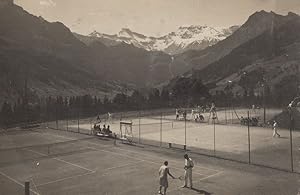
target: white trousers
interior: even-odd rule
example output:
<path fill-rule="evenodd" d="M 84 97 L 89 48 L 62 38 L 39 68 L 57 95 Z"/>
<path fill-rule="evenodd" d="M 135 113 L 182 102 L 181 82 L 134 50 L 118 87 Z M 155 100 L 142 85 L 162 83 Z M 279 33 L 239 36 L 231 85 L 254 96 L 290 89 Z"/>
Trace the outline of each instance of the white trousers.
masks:
<path fill-rule="evenodd" d="M 278 133 L 276 128 L 273 128 L 273 137 L 277 136 L 276 135 L 280 136 L 279 133 Z"/>
<path fill-rule="evenodd" d="M 186 187 L 189 181 L 190 187 L 192 187 L 193 186 L 192 181 L 192 169 L 190 168 L 186 170 L 185 169 L 184 178 L 184 184 Z"/>

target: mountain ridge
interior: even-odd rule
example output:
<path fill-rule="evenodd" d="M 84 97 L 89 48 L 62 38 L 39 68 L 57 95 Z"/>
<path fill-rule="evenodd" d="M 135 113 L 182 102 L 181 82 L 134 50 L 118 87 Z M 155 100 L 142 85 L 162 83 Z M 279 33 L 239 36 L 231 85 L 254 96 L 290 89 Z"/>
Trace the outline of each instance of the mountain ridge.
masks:
<path fill-rule="evenodd" d="M 250 40 L 258 36 L 268 30 L 270 31 L 273 24 L 273 22 L 277 22 L 279 25 L 284 23 L 298 16 L 298 15 L 291 12 L 285 16 L 277 14 L 273 12 L 267 12 L 263 10 L 262 11 L 258 11 L 253 14 L 249 16 L 248 20 L 238 29 L 230 36 L 214 45 L 198 51 L 194 50 L 190 50 L 185 52 L 181 54 L 176 55 L 172 68 L 175 72 L 179 72 L 183 74 L 189 74 L 191 70 L 195 69 L 200 70 L 206 67 L 210 64 L 229 54 L 233 49 Z M 181 64 L 184 64 L 184 68 L 181 67 Z"/>
<path fill-rule="evenodd" d="M 88 45 L 77 38 L 63 23 L 57 22 L 48 22 L 41 17 L 37 17 L 29 13 L 21 7 L 14 4 L 10 5 L 5 5 L 0 8 L 0 77 L 0 101 L 7 100 L 15 100 L 24 94 L 24 83 L 28 83 L 28 90 L 34 97 L 43 97 L 60 95 L 64 96 L 81 95 L 88 94 L 100 97 L 107 95 L 112 99 L 113 95 L 124 90 L 130 90 L 139 85 L 147 85 L 154 81 L 168 78 L 165 73 L 171 58 L 167 54 L 161 53 L 150 53 L 144 50 L 128 45 L 121 45 L 113 47 L 107 47 L 103 44 L 99 42 Z"/>
<path fill-rule="evenodd" d="M 297 88 L 292 88 L 300 79 L 299 75 L 300 69 L 300 59 L 299 55 L 300 51 L 300 16 L 293 13 L 283 16 L 277 14 L 273 12 L 268 13 L 263 11 L 255 13 L 245 25 L 250 25 L 258 22 L 253 20 L 261 20 L 261 17 L 265 18 L 267 22 L 271 18 L 271 22 L 264 32 L 232 49 L 228 54 L 200 69 L 195 69 L 186 73 L 184 77 L 192 79 L 195 75 L 200 78 L 206 85 L 210 86 L 210 90 L 212 94 L 220 93 L 226 91 L 230 85 L 232 89 L 232 93 L 236 96 L 241 96 L 262 95 L 262 86 L 265 86 L 269 90 L 273 100 L 284 104 L 295 96 L 297 96 Z M 297 78 L 294 82 L 292 78 Z"/>
<path fill-rule="evenodd" d="M 210 27 L 206 25 L 203 26 L 199 25 L 193 25 L 189 26 L 180 26 L 176 32 L 171 32 L 166 35 L 158 37 L 148 36 L 135 32 L 134 32 L 127 28 L 122 28 L 120 32 L 116 34 L 112 35 L 101 33 L 94 31 L 88 35 L 94 38 L 98 38 L 102 42 L 108 46 L 116 45 L 121 42 L 124 42 L 128 44 L 132 44 L 137 47 L 142 48 L 149 51 L 163 51 L 171 55 L 183 52 L 190 49 L 203 49 L 216 43 L 221 40 L 225 39 L 226 37 L 231 35 L 234 31 L 238 29 L 238 26 L 232 26 L 228 28 L 216 28 Z"/>

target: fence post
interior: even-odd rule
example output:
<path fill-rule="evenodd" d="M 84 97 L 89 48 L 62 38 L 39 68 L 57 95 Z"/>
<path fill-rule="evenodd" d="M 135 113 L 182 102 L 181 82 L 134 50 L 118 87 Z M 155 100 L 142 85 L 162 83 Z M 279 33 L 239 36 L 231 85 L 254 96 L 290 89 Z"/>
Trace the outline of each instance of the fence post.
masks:
<path fill-rule="evenodd" d="M 139 124 L 138 137 L 138 142 L 140 145 L 140 138 L 141 128 L 140 130 L 141 124 L 141 115 L 139 110 Z"/>
<path fill-rule="evenodd" d="M 57 107 L 55 107 L 55 118 L 56 122 L 55 120 L 56 124 L 56 128 L 58 131 L 58 120 Z"/>
<path fill-rule="evenodd" d="M 78 134 L 80 132 L 79 127 L 79 117 L 80 119 L 79 115 L 79 111 L 78 114 L 78 124 L 77 122 L 78 126 L 78 130 L 77 128 Z"/>
<path fill-rule="evenodd" d="M 214 135 L 214 156 L 216 156 L 216 137 L 215 124 L 215 118 L 214 116 L 213 121 Z"/>
<path fill-rule="evenodd" d="M 225 108 L 225 120 L 227 126 L 227 115 L 226 106 Z"/>
<path fill-rule="evenodd" d="M 249 120 L 250 122 L 249 114 L 249 110 L 247 114 L 248 114 L 248 120 L 247 124 L 248 128 L 248 163 L 251 164 L 251 159 L 250 152 L 251 154 L 250 145 L 250 129 Z"/>
<path fill-rule="evenodd" d="M 184 113 L 185 112 L 184 116 L 185 124 L 185 134 L 184 139 L 185 137 L 185 141 L 184 144 L 185 142 L 184 146 L 185 151 L 186 149 L 186 144 L 187 146 L 186 139 L 187 135 L 186 128 L 186 118 L 187 114 L 185 109 Z"/>
<path fill-rule="evenodd" d="M 25 183 L 25 195 L 30 195 L 30 183 L 31 182 L 27 181 Z"/>
<path fill-rule="evenodd" d="M 49 126 L 48 121 L 50 120 L 49 117 L 50 119 L 48 112 L 46 114 L 46 128 L 50 127 Z"/>
<path fill-rule="evenodd" d="M 68 118 L 69 114 L 68 116 L 68 111 L 67 109 L 66 116 L 66 121 L 67 125 L 66 123 L 67 127 L 67 132 L 68 130 Z"/>
<path fill-rule="evenodd" d="M 161 112 L 160 123 L 160 146 L 162 146 L 162 115 L 163 115 Z"/>
<path fill-rule="evenodd" d="M 231 124 L 233 124 L 233 106 L 231 109 Z"/>
<path fill-rule="evenodd" d="M 292 110 L 290 110 L 290 129 L 289 127 L 290 133 L 290 148 L 291 164 L 291 171 L 294 172 L 293 163 L 293 150 L 292 135 L 293 124 L 294 120 L 292 114 Z"/>

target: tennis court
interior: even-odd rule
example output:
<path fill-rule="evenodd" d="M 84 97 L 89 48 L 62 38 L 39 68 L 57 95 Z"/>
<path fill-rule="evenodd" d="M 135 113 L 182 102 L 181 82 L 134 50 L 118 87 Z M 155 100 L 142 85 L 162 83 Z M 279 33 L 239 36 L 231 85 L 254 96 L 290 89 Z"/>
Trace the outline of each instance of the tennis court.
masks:
<path fill-rule="evenodd" d="M 30 180 L 31 194 L 157 194 L 158 188 L 158 169 L 164 161 L 168 159 L 171 172 L 176 176 L 183 176 L 183 158 L 184 150 L 175 148 L 170 149 L 137 144 L 133 145 L 123 144 L 118 140 L 115 146 L 114 140 L 96 137 L 70 132 L 60 131 L 44 128 L 35 128 L 37 129 L 15 130 L 1 132 L 0 141 L 0 194 L 24 194 L 24 182 Z M 258 167 L 209 157 L 192 153 L 191 156 L 196 164 L 193 173 L 194 189 L 180 188 L 182 181 L 169 179 L 169 194 L 269 194 L 297 194 L 299 185 L 299 175 L 276 170 Z"/>
<path fill-rule="evenodd" d="M 300 131 L 292 131 L 292 139 L 290 139 L 290 133 L 289 129 L 279 129 L 280 138 L 276 138 L 272 137 L 272 127 L 257 127 L 251 126 L 249 127 L 234 123 L 231 125 L 231 117 L 236 114 L 245 118 L 247 117 L 247 110 L 237 110 L 236 113 L 228 113 L 227 122 L 224 122 L 225 118 L 225 110 L 218 112 L 219 120 L 214 124 L 212 122 L 197 123 L 191 120 L 175 120 L 175 114 L 158 114 L 151 116 L 136 117 L 130 116 L 121 120 L 132 122 L 132 135 L 136 143 L 155 146 L 164 147 L 168 148 L 170 143 L 173 147 L 183 149 L 185 145 L 189 151 L 196 153 L 238 161 L 281 169 L 290 171 L 293 167 L 294 171 L 300 172 Z M 103 124 L 110 125 L 111 129 L 118 134 L 120 134 L 120 121 L 117 119 Z M 79 130 L 83 132 L 90 130 L 92 125 L 89 123 L 80 123 L 80 127 L 85 130 Z M 271 118 L 281 110 L 270 110 L 267 112 L 268 118 Z M 253 116 L 261 117 L 262 110 L 250 114 Z M 293 153 L 293 156 L 291 160 L 291 148 Z M 238 120 L 237 118 L 233 118 L 232 120 Z M 293 165 L 290 164 L 292 160 Z"/>

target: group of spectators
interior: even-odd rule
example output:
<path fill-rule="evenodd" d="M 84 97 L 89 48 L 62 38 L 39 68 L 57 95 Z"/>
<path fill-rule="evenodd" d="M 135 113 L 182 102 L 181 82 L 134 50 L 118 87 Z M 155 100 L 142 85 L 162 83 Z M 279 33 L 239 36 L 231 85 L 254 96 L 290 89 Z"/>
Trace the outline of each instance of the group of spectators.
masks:
<path fill-rule="evenodd" d="M 107 128 L 106 125 L 103 125 L 103 128 L 100 127 L 100 123 L 99 125 L 95 124 L 94 125 L 94 130 L 97 130 L 101 132 L 99 133 L 106 134 L 111 134 L 112 132 L 110 129 L 110 125 L 107 125 Z"/>

